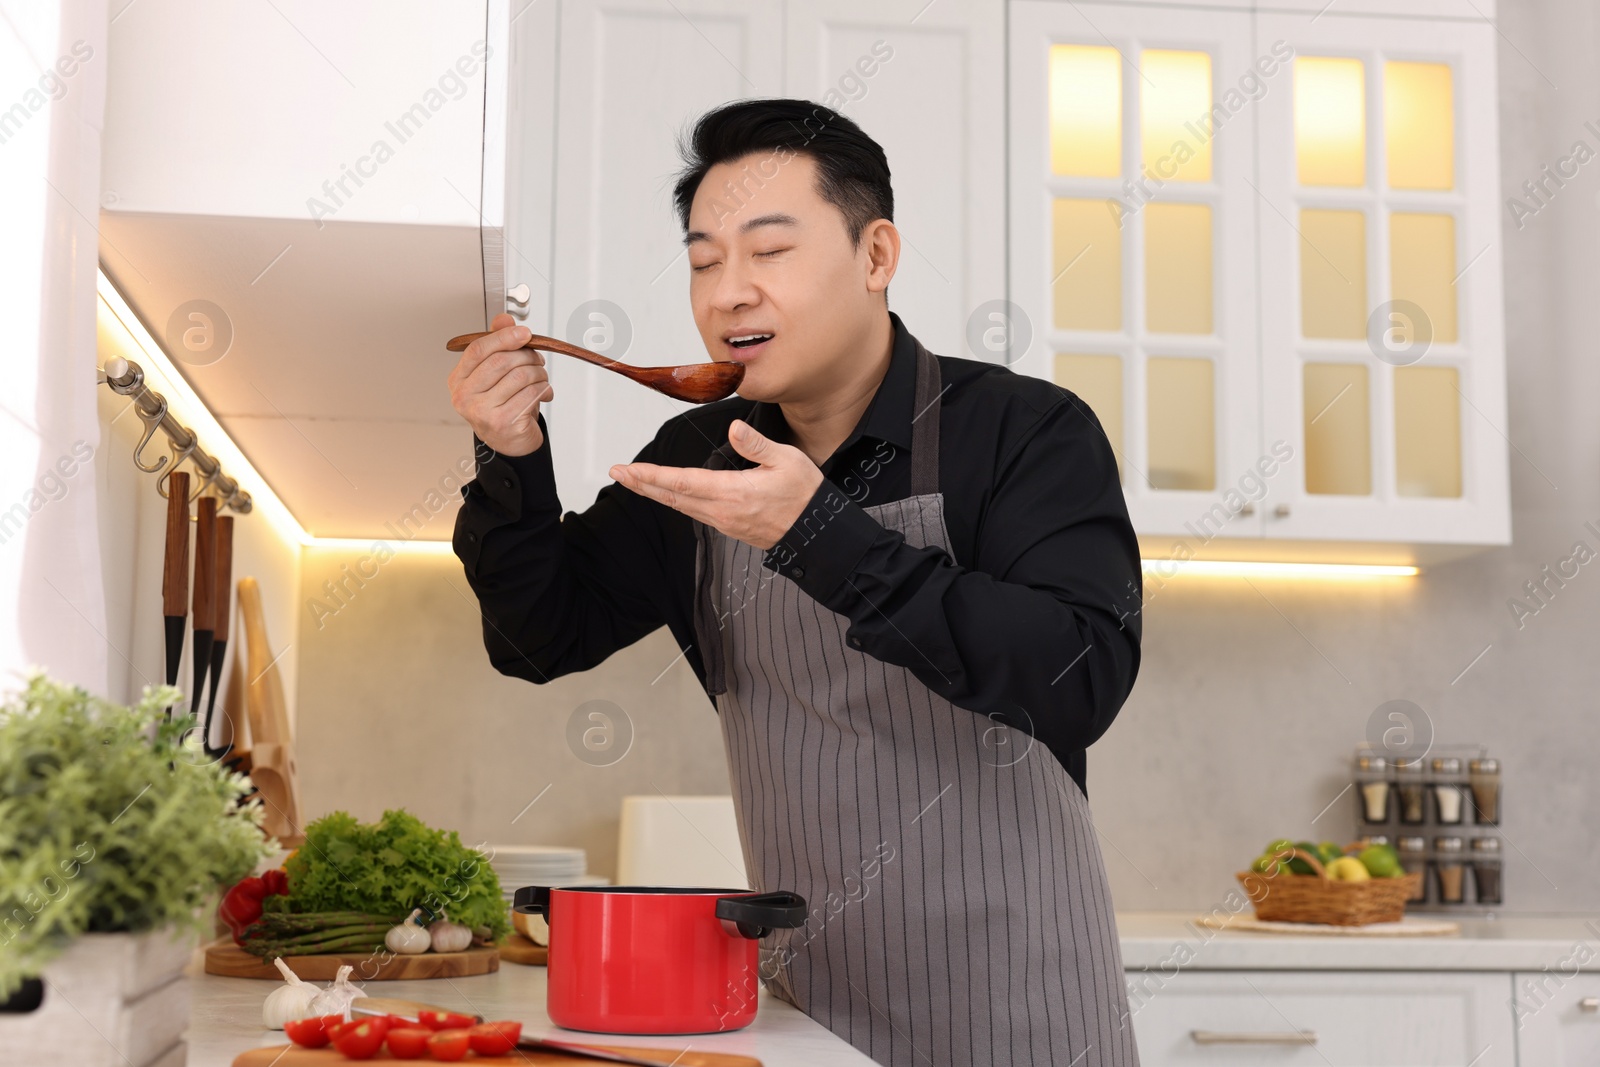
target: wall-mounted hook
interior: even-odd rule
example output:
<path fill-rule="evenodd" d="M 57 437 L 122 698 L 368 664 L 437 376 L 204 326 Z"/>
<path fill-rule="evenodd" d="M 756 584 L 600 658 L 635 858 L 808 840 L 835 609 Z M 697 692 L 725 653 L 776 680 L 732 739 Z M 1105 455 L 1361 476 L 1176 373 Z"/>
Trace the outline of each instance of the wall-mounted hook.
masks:
<path fill-rule="evenodd" d="M 197 442 L 192 439 L 186 447 L 180 449 L 172 442 L 171 449 L 173 461 L 163 473 L 157 478 L 157 491 L 164 498 L 168 498 L 168 486 L 171 473 L 187 460 L 197 447 Z M 187 499 L 193 500 L 193 493 Z"/>
<path fill-rule="evenodd" d="M 190 501 L 194 501 L 206 492 L 213 489 L 217 489 L 219 506 L 226 506 L 228 502 L 228 496 L 223 494 L 220 482 L 221 472 L 220 467 L 208 473 L 197 464 L 197 468 L 201 475 L 197 485 L 190 497 Z"/>
<path fill-rule="evenodd" d="M 167 414 L 168 409 L 167 400 L 163 396 L 159 401 L 157 412 L 147 413 L 135 403 L 136 414 L 144 425 L 144 432 L 133 452 L 133 461 L 137 468 L 146 473 L 155 473 L 163 470 L 168 464 L 168 457 L 162 456 L 153 464 L 148 464 L 142 459 L 142 454 Z M 163 488 L 162 495 L 166 496 Z"/>

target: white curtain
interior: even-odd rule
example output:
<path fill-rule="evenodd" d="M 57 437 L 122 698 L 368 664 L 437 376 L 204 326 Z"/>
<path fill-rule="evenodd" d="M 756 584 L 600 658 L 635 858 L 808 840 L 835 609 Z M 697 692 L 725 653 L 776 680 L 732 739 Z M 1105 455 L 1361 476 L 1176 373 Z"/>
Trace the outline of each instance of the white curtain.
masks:
<path fill-rule="evenodd" d="M 13 690 L 25 668 L 36 666 L 100 695 L 107 692 L 108 663 L 120 654 L 108 644 L 96 505 L 94 456 L 101 446 L 97 407 L 95 303 L 102 120 L 105 98 L 107 0 L 0 0 L 0 690 Z M 118 9 L 129 0 L 110 0 Z"/>

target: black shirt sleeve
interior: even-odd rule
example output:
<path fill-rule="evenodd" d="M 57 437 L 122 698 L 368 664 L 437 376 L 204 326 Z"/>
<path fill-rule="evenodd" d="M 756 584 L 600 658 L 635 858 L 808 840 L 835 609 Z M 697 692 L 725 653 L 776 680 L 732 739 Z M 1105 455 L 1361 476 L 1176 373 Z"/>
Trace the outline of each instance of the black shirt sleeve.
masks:
<path fill-rule="evenodd" d="M 1129 520 L 1114 455 L 1096 419 L 1070 394 L 1049 409 L 1000 461 L 992 493 L 985 502 L 971 566 L 959 565 L 941 549 L 912 547 L 900 533 L 888 530 L 826 480 L 798 523 L 767 555 L 765 565 L 788 576 L 817 601 L 851 620 L 846 638 L 852 646 L 886 662 L 907 668 L 929 688 L 961 707 L 1025 730 L 1059 753 L 1085 749 L 1106 731 L 1132 687 L 1139 661 L 1140 566 L 1137 540 Z"/>
<path fill-rule="evenodd" d="M 568 673 L 588 669 L 663 625 L 668 616 L 668 541 L 658 516 L 644 499 L 614 483 L 604 488 L 585 512 L 562 515 L 551 458 L 548 430 L 543 446 L 522 457 L 502 457 L 478 442 L 478 477 L 465 487 L 452 542 L 481 608 L 485 645 L 492 665 L 500 672 L 541 683 Z M 639 453 L 638 460 L 662 463 L 660 435 Z"/>

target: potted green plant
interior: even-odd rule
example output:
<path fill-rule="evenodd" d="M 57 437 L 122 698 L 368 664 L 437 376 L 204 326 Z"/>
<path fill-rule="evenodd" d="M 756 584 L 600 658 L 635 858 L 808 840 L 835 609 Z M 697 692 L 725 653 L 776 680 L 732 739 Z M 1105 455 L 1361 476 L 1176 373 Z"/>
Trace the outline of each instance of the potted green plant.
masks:
<path fill-rule="evenodd" d="M 171 687 L 147 688 L 137 706 L 127 709 L 36 673 L 0 706 L 0 1004 L 0 1064 L 58 1062 L 138 1067 L 182 1057 L 181 1033 L 188 1023 L 188 988 L 182 972 L 211 916 L 218 890 L 249 873 L 269 851 L 258 804 L 239 806 L 249 781 L 208 758 L 183 715 L 170 720 L 163 709 L 182 701 Z"/>

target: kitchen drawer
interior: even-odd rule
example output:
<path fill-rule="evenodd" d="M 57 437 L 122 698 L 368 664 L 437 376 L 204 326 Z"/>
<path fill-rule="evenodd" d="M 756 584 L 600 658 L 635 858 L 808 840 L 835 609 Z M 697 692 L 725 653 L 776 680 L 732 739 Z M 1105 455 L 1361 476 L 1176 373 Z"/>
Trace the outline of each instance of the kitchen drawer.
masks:
<path fill-rule="evenodd" d="M 1133 1023 L 1143 1067 L 1175 1065 L 1307 1065 L 1311 1067 L 1464 1067 L 1514 1067 L 1516 1060 L 1509 974 L 1421 972 L 1379 973 L 1341 972 L 1129 972 L 1127 976 Z"/>
<path fill-rule="evenodd" d="M 1535 1067 L 1589 1067 L 1600 1062 L 1600 974 L 1575 974 L 1577 959 L 1570 958 L 1542 972 L 1518 972 L 1513 975 L 1516 1001 L 1516 1024 L 1522 1064 Z"/>

